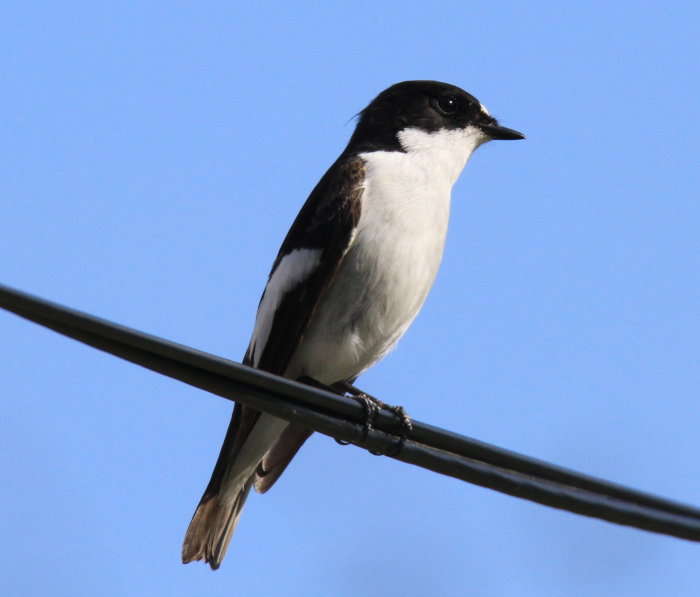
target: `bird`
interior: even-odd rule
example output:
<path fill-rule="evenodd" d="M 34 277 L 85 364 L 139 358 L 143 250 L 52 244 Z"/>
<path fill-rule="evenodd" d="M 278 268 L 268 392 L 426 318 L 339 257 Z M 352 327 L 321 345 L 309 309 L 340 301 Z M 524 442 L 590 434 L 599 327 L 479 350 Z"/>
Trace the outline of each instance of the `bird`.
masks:
<path fill-rule="evenodd" d="M 500 125 L 479 100 L 457 86 L 437 81 L 420 80 L 399 82 L 382 91 L 357 116 L 356 128 L 344 150 L 315 186 L 291 226 L 274 261 L 258 307 L 253 333 L 242 363 L 289 378 L 310 380 L 328 386 L 352 382 L 391 350 L 419 312 L 436 277 L 445 244 L 453 186 L 473 151 L 488 141 L 524 139 L 524 134 Z M 188 527 L 182 549 L 182 562 L 203 560 L 215 571 L 221 564 L 251 488 L 262 494 L 272 487 L 312 431 L 241 404 L 237 402 L 213 473 Z"/>

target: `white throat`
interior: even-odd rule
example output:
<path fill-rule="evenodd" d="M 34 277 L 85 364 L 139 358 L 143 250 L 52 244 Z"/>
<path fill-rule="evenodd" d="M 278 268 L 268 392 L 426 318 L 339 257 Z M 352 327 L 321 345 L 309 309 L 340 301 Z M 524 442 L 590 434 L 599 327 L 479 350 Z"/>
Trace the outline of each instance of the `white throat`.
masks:
<path fill-rule="evenodd" d="M 433 175 L 452 186 L 456 181 L 473 151 L 489 139 L 481 130 L 472 126 L 463 129 L 441 130 L 434 132 L 428 132 L 415 128 L 408 128 L 398 132 L 398 138 L 404 150 L 413 156 L 415 161 L 427 169 L 433 171 Z"/>
<path fill-rule="evenodd" d="M 288 375 L 306 374 L 324 383 L 353 378 L 379 360 L 394 346 L 420 309 L 436 276 L 442 256 L 448 225 L 452 187 L 472 152 L 489 138 L 476 128 L 470 127 L 462 130 L 428 132 L 413 128 L 401 131 L 398 137 L 404 151 L 376 151 L 358 154 L 365 162 L 361 216 L 349 250 L 324 299 L 305 333 L 305 337 L 287 371 Z"/>

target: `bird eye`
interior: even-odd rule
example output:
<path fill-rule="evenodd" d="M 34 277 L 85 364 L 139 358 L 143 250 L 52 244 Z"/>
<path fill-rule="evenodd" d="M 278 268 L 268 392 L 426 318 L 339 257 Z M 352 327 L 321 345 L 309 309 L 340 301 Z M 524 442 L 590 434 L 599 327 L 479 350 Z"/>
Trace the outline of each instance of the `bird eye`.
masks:
<path fill-rule="evenodd" d="M 455 114 L 459 106 L 458 101 L 456 97 L 451 95 L 448 95 L 439 97 L 435 100 L 435 104 L 439 112 L 440 112 L 444 115 L 451 115 Z"/>

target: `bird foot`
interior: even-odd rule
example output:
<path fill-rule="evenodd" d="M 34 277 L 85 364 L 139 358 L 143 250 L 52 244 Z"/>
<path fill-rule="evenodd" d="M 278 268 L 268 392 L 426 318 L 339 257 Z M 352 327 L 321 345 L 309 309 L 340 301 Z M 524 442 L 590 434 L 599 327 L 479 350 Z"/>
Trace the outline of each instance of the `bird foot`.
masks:
<path fill-rule="evenodd" d="M 402 406 L 395 406 L 387 404 L 375 397 L 370 395 L 349 383 L 341 383 L 333 386 L 356 400 L 364 407 L 366 415 L 362 439 L 366 439 L 370 431 L 373 427 L 374 422 L 382 409 L 389 411 L 400 419 L 399 427 L 396 434 L 397 442 L 390 450 L 382 452 L 369 450 L 372 454 L 377 455 L 395 456 L 401 451 L 407 438 L 413 427 L 411 419 Z M 348 443 L 336 440 L 338 443 L 345 444 Z"/>

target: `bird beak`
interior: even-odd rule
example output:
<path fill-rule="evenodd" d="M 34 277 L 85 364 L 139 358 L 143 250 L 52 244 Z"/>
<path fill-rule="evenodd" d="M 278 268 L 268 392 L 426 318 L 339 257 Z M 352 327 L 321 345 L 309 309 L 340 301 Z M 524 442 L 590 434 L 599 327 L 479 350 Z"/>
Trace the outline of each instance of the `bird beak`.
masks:
<path fill-rule="evenodd" d="M 525 135 L 517 131 L 495 124 L 478 124 L 477 126 L 488 136 L 492 139 L 497 140 L 514 140 L 525 139 Z"/>

